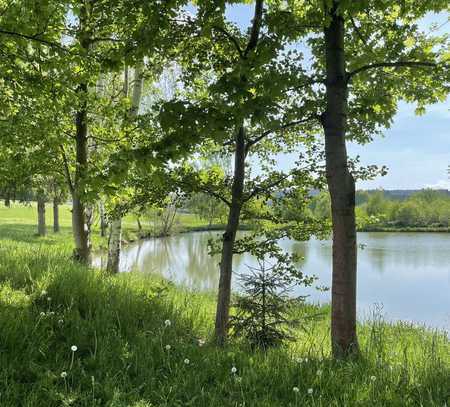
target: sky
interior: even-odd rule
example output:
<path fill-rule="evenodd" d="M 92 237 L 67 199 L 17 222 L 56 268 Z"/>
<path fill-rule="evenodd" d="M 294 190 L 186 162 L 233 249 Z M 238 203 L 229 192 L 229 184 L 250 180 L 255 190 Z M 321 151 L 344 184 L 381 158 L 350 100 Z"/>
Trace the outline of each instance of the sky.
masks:
<path fill-rule="evenodd" d="M 429 106 L 425 115 L 417 117 L 414 113 L 415 105 L 403 103 L 400 104 L 392 126 L 384 131 L 383 137 L 378 137 L 371 143 L 362 146 L 351 143 L 348 146 L 349 155 L 354 156 L 359 155 L 361 164 L 366 165 L 374 164 L 388 166 L 388 174 L 370 181 L 358 182 L 358 189 L 416 189 L 429 188 L 450 189 L 450 181 L 447 169 L 450 164 L 450 97 L 446 102 Z M 250 23 L 252 12 L 248 6 L 240 5 L 235 5 L 227 8 L 227 18 L 242 28 L 248 27 Z M 421 28 L 428 32 L 434 22 L 439 28 L 438 33 L 450 33 L 450 26 L 448 14 L 430 14 L 420 22 Z M 291 155 L 279 157 L 279 165 L 282 169 L 291 167 L 296 158 Z"/>

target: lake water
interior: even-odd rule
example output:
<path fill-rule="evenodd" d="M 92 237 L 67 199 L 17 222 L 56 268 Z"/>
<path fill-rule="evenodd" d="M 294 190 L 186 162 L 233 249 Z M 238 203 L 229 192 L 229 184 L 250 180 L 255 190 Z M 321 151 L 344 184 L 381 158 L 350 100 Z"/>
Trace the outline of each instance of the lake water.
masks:
<path fill-rule="evenodd" d="M 387 319 L 408 321 L 450 331 L 450 234 L 440 233 L 363 233 L 358 233 L 358 284 L 358 311 L 360 320 L 370 316 L 375 310 Z M 124 247 L 119 268 L 124 272 L 134 270 L 146 273 L 158 273 L 171 280 L 195 290 L 215 290 L 218 284 L 218 257 L 208 256 L 207 245 L 208 239 L 219 236 L 219 232 L 193 232 L 162 238 L 145 240 Z M 305 274 L 318 276 L 316 285 L 331 286 L 331 242 L 314 240 L 307 242 L 300 242 L 284 239 L 280 243 L 285 250 L 301 254 L 305 258 L 299 265 Z M 235 290 L 240 288 L 235 274 L 245 273 L 248 265 L 256 265 L 255 259 L 248 255 L 235 256 L 234 268 L 235 272 L 233 283 Z M 309 295 L 309 301 L 322 303 L 330 301 L 330 291 L 322 292 L 312 288 L 297 287 L 294 294 Z M 99 257 L 93 260 L 97 266 L 101 266 L 104 260 Z"/>

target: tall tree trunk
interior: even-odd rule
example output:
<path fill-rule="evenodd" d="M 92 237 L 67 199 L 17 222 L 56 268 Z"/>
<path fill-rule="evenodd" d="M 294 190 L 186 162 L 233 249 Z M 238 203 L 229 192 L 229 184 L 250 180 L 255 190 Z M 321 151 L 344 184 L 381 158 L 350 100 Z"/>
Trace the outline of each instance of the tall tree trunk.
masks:
<path fill-rule="evenodd" d="M 5 207 L 9 208 L 11 206 L 10 195 L 9 191 L 6 191 L 5 194 L 6 194 L 4 200 Z"/>
<path fill-rule="evenodd" d="M 339 0 L 334 0 L 330 13 L 331 24 L 325 29 L 326 71 L 326 110 L 322 118 L 325 135 L 326 169 L 326 176 L 331 199 L 333 231 L 332 309 L 331 324 L 331 336 L 333 355 L 337 357 L 345 357 L 359 353 L 356 329 L 356 295 L 357 253 L 355 211 L 355 181 L 349 170 L 345 139 L 347 119 L 347 89 L 346 66 L 344 47 L 344 18 L 338 13 Z"/>
<path fill-rule="evenodd" d="M 57 233 L 60 231 L 59 216 L 59 199 L 56 197 L 54 197 L 53 200 L 53 230 L 56 234 Z"/>
<path fill-rule="evenodd" d="M 111 221 L 111 225 L 108 246 L 108 253 L 107 270 L 111 273 L 118 273 L 119 271 L 121 244 L 122 222 L 121 214 L 117 214 Z M 134 76 L 134 80 L 132 98 L 132 103 L 130 111 L 130 115 L 133 117 L 137 116 L 141 100 L 143 88 L 143 69 L 144 67 L 142 61 L 136 65 Z M 128 68 L 125 66 L 124 79 L 124 91 L 123 89 L 124 96 L 128 96 Z M 141 227 L 138 219 L 139 231 L 141 231 Z"/>
<path fill-rule="evenodd" d="M 246 144 L 245 141 L 245 131 L 242 126 L 237 133 L 235 142 L 236 146 L 234 171 L 232 189 L 232 198 L 225 232 L 223 235 L 223 239 L 220 266 L 220 274 L 218 296 L 215 325 L 215 335 L 216 341 L 219 345 L 223 345 L 226 341 L 228 333 L 229 314 L 231 291 L 233 252 L 236 235 L 239 225 L 241 209 L 242 209 L 245 172 Z"/>
<path fill-rule="evenodd" d="M 37 202 L 38 222 L 38 235 L 41 236 L 45 236 L 46 234 L 46 230 L 45 209 L 45 199 L 43 196 L 39 194 L 37 198 Z"/>
<path fill-rule="evenodd" d="M 107 271 L 112 274 L 119 273 L 120 257 L 121 245 L 122 223 L 121 217 L 117 218 L 112 220 L 110 228 L 110 231 L 108 243 L 108 250 Z"/>
<path fill-rule="evenodd" d="M 75 137 L 76 149 L 76 165 L 73 184 L 72 201 L 73 199 L 72 218 L 72 225 L 75 243 L 74 254 L 74 258 L 84 264 L 90 265 L 91 261 L 91 251 L 90 232 L 88 223 L 89 221 L 86 211 L 86 183 L 88 172 L 88 86 L 87 82 L 81 82 L 77 88 L 77 94 L 79 98 L 79 104 L 75 119 L 76 131 Z M 79 29 L 78 38 L 80 46 L 87 53 L 91 45 L 90 32 L 91 27 L 88 26 L 88 21 L 92 6 L 91 1 L 82 2 L 79 15 Z"/>
<path fill-rule="evenodd" d="M 74 258 L 79 261 L 86 264 L 90 264 L 91 258 L 91 249 L 90 236 L 86 211 L 86 206 L 84 201 L 85 183 L 87 177 L 88 163 L 88 137 L 87 114 L 87 102 L 83 100 L 79 109 L 76 114 L 76 166 L 74 180 L 74 189 L 72 195 L 73 204 L 72 213 L 72 223 L 75 245 L 74 254 Z M 86 83 L 79 85 L 79 94 L 83 97 L 87 97 L 88 90 Z"/>

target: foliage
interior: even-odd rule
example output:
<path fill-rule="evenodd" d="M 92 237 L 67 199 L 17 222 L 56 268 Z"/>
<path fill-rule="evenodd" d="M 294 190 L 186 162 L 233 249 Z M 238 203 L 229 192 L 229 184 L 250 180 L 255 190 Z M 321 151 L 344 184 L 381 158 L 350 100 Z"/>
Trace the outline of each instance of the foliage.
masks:
<path fill-rule="evenodd" d="M 292 290 L 295 285 L 310 285 L 314 279 L 306 277 L 292 265 L 293 259 L 285 255 L 272 260 L 273 263 L 258 258 L 259 267 L 248 266 L 249 272 L 238 277 L 241 283 L 242 293 L 238 294 L 234 303 L 236 314 L 231 317 L 230 324 L 234 337 L 243 337 L 254 347 L 259 347 L 265 349 L 278 346 L 287 340 L 295 340 L 291 328 L 301 322 L 292 318 L 292 310 L 302 302 L 302 298 L 291 298 Z"/>
<path fill-rule="evenodd" d="M 368 192 L 366 191 L 358 192 L 356 196 L 360 196 L 359 203 L 356 208 L 357 221 L 359 229 L 368 230 L 379 228 L 395 228 L 399 229 L 404 228 L 440 228 L 447 229 L 450 225 L 450 195 L 444 192 L 426 189 L 411 195 L 405 199 L 401 200 L 392 199 L 385 195 L 383 191 Z M 318 219 L 329 219 L 329 199 L 327 191 L 324 191 L 313 197 L 310 206 L 314 217 Z"/>

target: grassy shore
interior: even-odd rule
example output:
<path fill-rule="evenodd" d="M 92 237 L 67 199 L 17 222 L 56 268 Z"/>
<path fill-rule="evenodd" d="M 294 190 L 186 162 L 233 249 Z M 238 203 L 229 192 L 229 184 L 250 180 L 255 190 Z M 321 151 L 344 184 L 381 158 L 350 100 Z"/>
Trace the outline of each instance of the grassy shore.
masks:
<path fill-rule="evenodd" d="M 450 406 L 450 345 L 446 336 L 402 323 L 390 324 L 377 318 L 357 326 L 363 355 L 359 360 L 345 362 L 331 361 L 329 345 L 329 309 L 306 306 L 297 311 L 303 327 L 297 330 L 295 342 L 268 352 L 252 352 L 245 343 L 233 342 L 222 350 L 210 343 L 214 311 L 214 295 L 188 292 L 165 281 L 133 273 L 111 276 L 73 263 L 70 257 L 72 245 L 66 219 L 62 233 L 41 238 L 35 237 L 35 223 L 21 213 L 4 213 L 18 208 L 0 210 L 0 406 L 131 406 L 135 407 L 176 406 L 402 406 Z"/>

